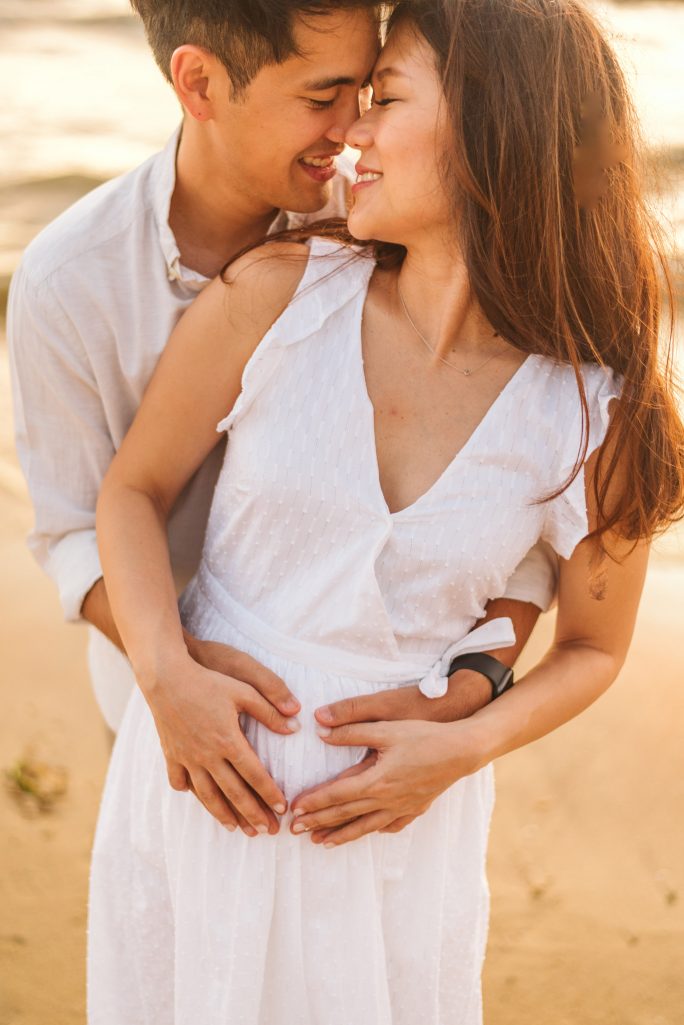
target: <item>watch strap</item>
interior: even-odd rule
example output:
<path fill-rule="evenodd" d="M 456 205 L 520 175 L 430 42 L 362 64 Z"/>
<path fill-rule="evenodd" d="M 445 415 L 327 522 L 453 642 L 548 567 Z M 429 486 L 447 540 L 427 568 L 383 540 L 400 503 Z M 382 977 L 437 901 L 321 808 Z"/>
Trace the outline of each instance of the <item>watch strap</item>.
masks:
<path fill-rule="evenodd" d="M 448 670 L 448 676 L 460 669 L 471 669 L 483 675 L 490 680 L 492 691 L 492 701 L 498 697 L 513 686 L 514 682 L 513 670 L 492 656 L 479 652 L 456 656 L 451 663 Z"/>

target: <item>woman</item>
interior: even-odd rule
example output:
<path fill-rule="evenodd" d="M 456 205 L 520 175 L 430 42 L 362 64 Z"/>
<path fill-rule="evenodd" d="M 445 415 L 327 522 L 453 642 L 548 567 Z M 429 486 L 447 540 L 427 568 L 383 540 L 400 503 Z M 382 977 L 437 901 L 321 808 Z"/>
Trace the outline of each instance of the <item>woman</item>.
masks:
<path fill-rule="evenodd" d="M 684 490 L 684 432 L 657 357 L 658 283 L 648 229 L 633 176 L 632 116 L 620 71 L 598 28 L 576 1 L 451 0 L 444 4 L 399 5 L 373 76 L 373 108 L 356 123 L 347 142 L 362 151 L 348 228 L 354 237 L 382 240 L 358 252 L 327 238 L 276 242 L 245 256 L 206 290 L 180 323 L 103 488 L 98 518 L 103 565 L 112 607 L 141 686 L 129 705 L 110 767 L 93 855 L 89 968 L 91 1023 L 305 1025 L 474 1025 L 481 1021 L 480 974 L 487 929 L 486 842 L 493 797 L 491 760 L 553 730 L 589 706 L 614 680 L 628 649 L 653 533 L 681 514 Z M 277 785 L 267 799 L 275 810 L 290 801 L 292 821 L 258 840 L 219 825 L 198 802 L 170 789 L 149 706 L 214 677 L 188 658 L 169 569 L 163 524 L 175 497 L 214 444 L 216 421 L 230 437 L 197 576 L 181 601 L 182 617 L 193 633 L 245 649 L 284 679 L 301 702 L 300 732 L 278 736 L 248 718 L 243 730 Z M 326 702 L 420 679 L 425 694 L 438 693 L 447 641 L 470 630 L 527 550 L 543 537 L 561 556 L 558 632 L 544 660 L 512 689 L 467 721 L 326 727 Z M 214 775 L 230 791 L 227 762 Z M 497 642 L 511 643 L 504 622 Z"/>

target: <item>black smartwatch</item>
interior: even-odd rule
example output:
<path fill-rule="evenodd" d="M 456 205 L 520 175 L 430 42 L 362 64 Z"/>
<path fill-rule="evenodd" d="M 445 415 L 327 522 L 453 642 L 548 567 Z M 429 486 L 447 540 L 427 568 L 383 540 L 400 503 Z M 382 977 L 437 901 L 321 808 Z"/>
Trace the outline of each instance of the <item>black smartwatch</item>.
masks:
<path fill-rule="evenodd" d="M 448 676 L 460 669 L 471 669 L 485 676 L 490 682 L 492 690 L 492 701 L 498 697 L 513 686 L 514 682 L 513 670 L 495 658 L 487 654 L 478 652 L 456 656 L 451 663 L 448 670 Z"/>

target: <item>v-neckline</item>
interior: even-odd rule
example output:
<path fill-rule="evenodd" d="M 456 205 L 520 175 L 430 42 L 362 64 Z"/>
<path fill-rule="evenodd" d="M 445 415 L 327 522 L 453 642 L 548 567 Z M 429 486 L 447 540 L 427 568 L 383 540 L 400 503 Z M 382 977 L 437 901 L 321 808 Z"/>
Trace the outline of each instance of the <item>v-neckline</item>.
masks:
<path fill-rule="evenodd" d="M 381 482 L 375 426 L 375 409 L 369 393 L 365 371 L 363 351 L 363 316 L 373 274 L 368 277 L 362 292 L 356 331 L 357 343 L 358 366 L 362 396 L 370 418 L 369 447 L 374 465 L 374 476 L 377 491 L 386 516 L 393 520 L 409 515 L 432 498 L 454 467 L 474 444 L 498 408 L 527 367 L 531 365 L 533 354 L 528 354 L 499 392 L 484 413 L 464 443 L 430 486 L 408 505 L 399 510 L 391 511 L 384 493 Z"/>

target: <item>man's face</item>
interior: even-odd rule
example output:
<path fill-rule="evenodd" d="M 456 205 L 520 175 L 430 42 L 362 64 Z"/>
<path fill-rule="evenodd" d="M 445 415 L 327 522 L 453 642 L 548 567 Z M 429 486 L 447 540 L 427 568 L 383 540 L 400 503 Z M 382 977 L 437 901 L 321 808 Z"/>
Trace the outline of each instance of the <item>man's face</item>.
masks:
<path fill-rule="evenodd" d="M 231 99 L 227 74 L 225 101 L 214 104 L 213 132 L 218 174 L 223 175 L 231 189 L 243 194 L 247 203 L 264 210 L 278 208 L 311 213 L 327 204 L 335 171 L 334 157 L 342 151 L 346 132 L 359 115 L 359 96 L 379 51 L 378 22 L 369 10 L 351 8 L 296 21 L 295 37 L 302 56 L 293 56 L 281 64 L 264 66 L 239 98 Z"/>

